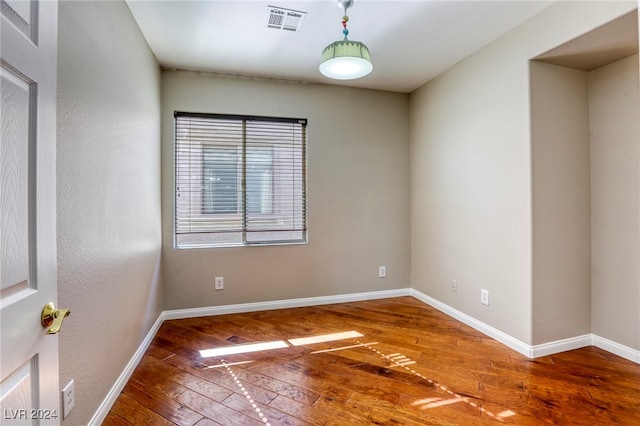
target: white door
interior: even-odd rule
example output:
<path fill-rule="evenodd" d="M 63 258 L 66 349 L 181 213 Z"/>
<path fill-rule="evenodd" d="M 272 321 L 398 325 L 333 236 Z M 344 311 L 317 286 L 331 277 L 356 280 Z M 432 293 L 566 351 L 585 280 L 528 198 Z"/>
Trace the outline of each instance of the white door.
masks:
<path fill-rule="evenodd" d="M 2 0 L 0 31 L 0 79 L 1 83 L 0 122 L 0 380 L 0 425 L 35 424 L 59 424 L 61 419 L 58 377 L 58 336 L 44 334 L 47 330 L 41 323 L 41 313 L 45 304 L 57 301 L 56 228 L 56 99 L 58 6 L 55 1 Z"/>

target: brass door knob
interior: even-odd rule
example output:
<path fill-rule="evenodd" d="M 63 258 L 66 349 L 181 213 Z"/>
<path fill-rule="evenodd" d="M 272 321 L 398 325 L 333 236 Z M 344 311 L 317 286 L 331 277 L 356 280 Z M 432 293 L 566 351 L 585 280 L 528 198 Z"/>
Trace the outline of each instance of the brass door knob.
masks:
<path fill-rule="evenodd" d="M 70 309 L 56 309 L 54 303 L 50 302 L 44 306 L 41 316 L 41 322 L 44 327 L 49 327 L 45 334 L 56 334 L 60 331 L 63 321 L 70 313 Z"/>

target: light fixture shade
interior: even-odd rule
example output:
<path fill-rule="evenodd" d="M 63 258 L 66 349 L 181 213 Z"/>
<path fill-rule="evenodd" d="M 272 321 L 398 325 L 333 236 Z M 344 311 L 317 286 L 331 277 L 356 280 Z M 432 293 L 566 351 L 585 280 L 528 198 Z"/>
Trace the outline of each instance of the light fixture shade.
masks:
<path fill-rule="evenodd" d="M 371 61 L 369 49 L 363 43 L 356 41 L 351 41 L 346 39 L 334 42 L 327 46 L 322 53 L 322 61 L 319 67 L 319 71 L 327 77 L 340 80 L 347 80 L 360 78 L 369 74 L 373 68 Z"/>

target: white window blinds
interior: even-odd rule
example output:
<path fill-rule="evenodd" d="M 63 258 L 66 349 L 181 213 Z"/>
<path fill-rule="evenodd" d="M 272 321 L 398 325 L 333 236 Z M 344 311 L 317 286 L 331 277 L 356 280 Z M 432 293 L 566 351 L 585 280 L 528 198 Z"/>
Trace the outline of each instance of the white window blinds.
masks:
<path fill-rule="evenodd" d="M 306 120 L 262 117 L 222 115 L 175 112 L 175 244 L 178 248 L 224 246 L 232 245 L 304 243 L 306 239 Z"/>

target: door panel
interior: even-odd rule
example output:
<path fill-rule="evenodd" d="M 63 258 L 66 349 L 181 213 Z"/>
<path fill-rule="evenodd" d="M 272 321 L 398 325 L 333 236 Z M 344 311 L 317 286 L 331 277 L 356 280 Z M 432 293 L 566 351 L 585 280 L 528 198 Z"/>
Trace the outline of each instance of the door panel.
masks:
<path fill-rule="evenodd" d="M 0 290 L 3 297 L 10 293 L 14 293 L 29 286 L 29 255 L 28 251 L 29 241 L 28 211 L 29 195 L 28 187 L 29 153 L 29 128 L 31 89 L 31 82 L 27 82 L 3 66 L 0 68 L 1 118 L 2 142 L 0 149 L 0 228 L 2 232 L 0 236 Z"/>
<path fill-rule="evenodd" d="M 21 32 L 27 39 L 33 42 L 37 42 L 37 28 L 38 2 L 34 2 L 21 0 L 2 0 L 6 5 L 2 5 L 2 15 L 15 26 L 17 30 Z"/>
<path fill-rule="evenodd" d="M 26 362 L 5 379 L 0 385 L 0 395 L 3 405 L 2 419 L 0 424 L 23 425 L 28 425 L 33 424 L 32 418 L 37 412 L 37 393 L 34 388 L 35 381 L 34 372 L 37 368 L 37 362 L 34 358 Z"/>
<path fill-rule="evenodd" d="M 59 401 L 58 366 L 58 335 L 46 335 L 40 319 L 44 304 L 56 301 L 57 291 L 56 256 L 56 188 L 55 184 L 57 27 L 57 3 L 53 1 L 27 1 L 3 0 L 1 5 L 0 92 L 0 393 L 0 424 L 59 424 L 61 415 Z"/>

